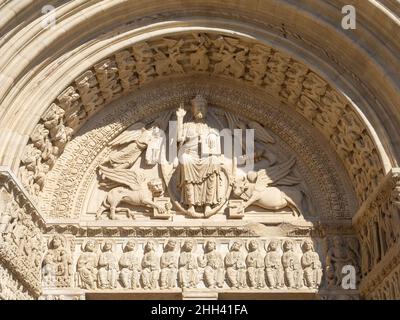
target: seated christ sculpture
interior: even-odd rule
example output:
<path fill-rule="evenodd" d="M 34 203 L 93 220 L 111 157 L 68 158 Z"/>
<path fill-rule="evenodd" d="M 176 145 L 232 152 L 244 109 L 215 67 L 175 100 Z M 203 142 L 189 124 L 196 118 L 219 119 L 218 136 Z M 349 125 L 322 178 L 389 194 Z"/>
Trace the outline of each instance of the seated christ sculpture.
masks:
<path fill-rule="evenodd" d="M 205 214 L 221 202 L 222 198 L 223 188 L 221 181 L 221 163 L 220 158 L 221 152 L 219 131 L 209 126 L 206 122 L 207 108 L 207 102 L 202 96 L 198 95 L 191 102 L 192 120 L 183 124 L 183 121 L 186 111 L 181 107 L 177 110 L 178 132 L 178 143 L 180 143 L 179 153 L 180 173 L 180 186 L 182 194 L 182 202 L 186 205 L 189 212 L 194 213 L 197 208 L 201 207 Z"/>

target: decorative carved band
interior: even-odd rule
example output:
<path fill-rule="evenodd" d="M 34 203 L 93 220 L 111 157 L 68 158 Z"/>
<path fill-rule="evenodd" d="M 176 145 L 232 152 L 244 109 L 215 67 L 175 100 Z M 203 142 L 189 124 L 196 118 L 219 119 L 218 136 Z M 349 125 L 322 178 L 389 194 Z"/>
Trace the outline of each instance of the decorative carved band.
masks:
<path fill-rule="evenodd" d="M 232 36 L 200 33 L 196 34 L 181 34 L 167 38 L 155 39 L 139 43 L 115 54 L 99 62 L 76 79 L 74 83 L 64 90 L 44 114 L 32 133 L 21 162 L 21 177 L 25 186 L 33 195 L 38 195 L 43 188 L 46 175 L 53 167 L 56 160 L 62 153 L 73 133 L 94 113 L 112 100 L 158 78 L 175 75 L 206 74 L 231 78 L 248 83 L 274 94 L 284 103 L 292 106 L 324 134 L 338 153 L 350 175 L 360 203 L 370 194 L 383 174 L 382 164 L 376 147 L 362 121 L 345 98 L 305 65 L 270 47 Z"/>
<path fill-rule="evenodd" d="M 41 292 L 41 276 L 40 271 L 42 256 L 42 245 L 43 243 L 41 229 L 37 226 L 44 227 L 44 221 L 40 216 L 37 211 L 28 198 L 14 179 L 15 179 L 9 171 L 0 171 L 0 263 L 18 280 L 29 293 L 34 297 L 38 297 Z M 16 295 L 23 294 L 24 290 L 20 290 Z M 8 298 L 12 298 L 13 295 L 7 294 Z M 7 281 L 3 285 L 7 288 Z M 3 270 L 4 274 L 8 272 Z"/>
<path fill-rule="evenodd" d="M 361 262 L 361 266 L 363 278 L 360 288 L 365 296 L 374 296 L 375 289 L 379 287 L 382 288 L 384 281 L 386 284 L 389 275 L 400 264 L 400 169 L 396 168 L 391 170 L 372 195 L 367 200 L 353 219 L 353 223 L 360 241 L 362 258 Z M 391 298 L 394 295 L 390 294 Z"/>
<path fill-rule="evenodd" d="M 185 225 L 163 226 L 143 226 L 121 225 L 117 226 L 103 225 L 104 226 L 98 225 L 86 226 L 72 223 L 70 224 L 55 224 L 47 224 L 46 233 L 58 233 L 68 235 L 94 237 L 143 237 L 147 238 L 160 237 L 241 237 L 256 237 L 257 235 L 252 229 L 245 226 L 189 226 Z"/>
<path fill-rule="evenodd" d="M 304 195 L 299 202 L 312 203 L 304 211 L 305 215 L 316 220 L 323 219 L 348 219 L 357 206 L 348 176 L 340 162 L 331 151 L 326 149 L 323 140 L 316 139 L 312 128 L 302 121 L 302 117 L 285 106 L 276 107 L 272 100 L 265 103 L 262 91 L 255 90 L 250 93 L 241 93 L 232 82 L 221 84 L 199 76 L 194 80 L 183 78 L 161 86 L 157 83 L 147 86 L 128 99 L 116 101 L 96 115 L 89 124 L 82 129 L 77 137 L 67 145 L 62 156 L 58 160 L 52 171 L 48 175 L 41 201 L 43 212 L 46 216 L 54 218 L 77 218 L 86 215 L 85 219 L 94 219 L 98 207 L 88 210 L 86 203 L 96 203 L 100 206 L 102 200 L 109 198 L 102 194 L 97 199 L 99 182 L 98 167 L 114 158 L 136 159 L 140 151 L 144 159 L 146 152 L 142 151 L 144 142 L 140 142 L 140 148 L 133 143 L 124 149 L 112 149 L 109 145 L 128 134 L 131 127 L 141 123 L 145 124 L 147 130 L 162 120 L 183 102 L 190 101 L 199 91 L 204 93 L 211 106 L 210 111 L 212 119 L 224 123 L 226 117 L 230 114 L 230 120 L 240 120 L 240 125 L 257 122 L 256 134 L 266 132 L 274 137 L 275 143 L 266 145 L 266 150 L 260 161 L 256 163 L 257 169 L 264 169 L 268 172 L 282 163 L 292 165 L 291 158 L 296 158 L 296 162 L 292 167 L 301 184 L 299 189 Z M 288 183 L 281 188 L 279 180 L 275 186 L 294 195 Z M 150 167 L 148 178 L 159 178 L 161 174 L 154 173 L 154 168 Z M 141 161 L 137 160 L 135 169 L 148 173 L 140 167 Z M 171 196 L 170 190 L 165 186 L 165 197 Z"/>
<path fill-rule="evenodd" d="M 324 239 L 298 238 L 264 238 L 242 239 L 222 238 L 218 239 L 208 238 L 154 238 L 150 239 L 136 238 L 113 239 L 100 237 L 92 238 L 55 235 L 48 235 L 48 249 L 43 261 L 43 284 L 45 288 L 64 288 L 68 290 L 79 288 L 91 291 L 96 290 L 151 290 L 162 289 L 166 290 L 183 289 L 210 289 L 223 290 L 232 289 L 269 291 L 273 290 L 288 291 L 309 289 L 316 292 L 322 287 L 337 291 L 344 291 L 341 282 L 343 265 L 349 264 L 358 270 L 357 241 L 354 237 L 329 237 Z"/>

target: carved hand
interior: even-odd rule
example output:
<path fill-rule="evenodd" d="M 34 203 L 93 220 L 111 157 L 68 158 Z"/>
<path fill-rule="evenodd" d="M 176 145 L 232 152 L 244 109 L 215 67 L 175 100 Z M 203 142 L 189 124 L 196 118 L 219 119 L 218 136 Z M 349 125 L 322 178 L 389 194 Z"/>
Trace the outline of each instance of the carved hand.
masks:
<path fill-rule="evenodd" d="M 176 112 L 177 118 L 183 118 L 186 114 L 186 109 L 185 111 L 183 101 L 180 105 L 180 106 Z"/>

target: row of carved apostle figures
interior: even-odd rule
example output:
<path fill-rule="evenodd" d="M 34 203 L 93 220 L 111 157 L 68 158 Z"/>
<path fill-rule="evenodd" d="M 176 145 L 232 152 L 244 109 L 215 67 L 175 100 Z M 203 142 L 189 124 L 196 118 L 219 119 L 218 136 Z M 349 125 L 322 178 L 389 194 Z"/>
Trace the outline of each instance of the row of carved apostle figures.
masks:
<path fill-rule="evenodd" d="M 75 272 L 72 272 L 72 259 L 68 258 L 68 254 L 53 254 L 49 257 L 58 256 L 57 262 L 49 258 L 47 262 L 55 270 L 70 270 L 71 274 L 75 273 L 75 281 L 78 287 L 89 290 L 117 288 L 118 284 L 127 289 L 150 289 L 197 288 L 203 287 L 202 282 L 206 288 L 223 288 L 227 286 L 233 289 L 261 289 L 265 288 L 276 289 L 283 289 L 318 288 L 321 282 L 322 270 L 319 254 L 314 250 L 312 239 L 305 239 L 301 244 L 302 254 L 297 246 L 298 242 L 290 239 L 284 240 L 271 240 L 266 247 L 266 253 L 262 250 L 260 241 L 255 239 L 248 241 L 245 246 L 241 240 L 232 240 L 226 254 L 222 254 L 218 248 L 216 241 L 211 239 L 204 242 L 202 253 L 198 253 L 196 240 L 192 239 L 181 240 L 171 239 L 166 240 L 162 254 L 157 253 L 157 243 L 154 239 L 144 243 L 142 253 L 136 240 L 131 239 L 126 242 L 122 252 L 119 256 L 113 251 L 114 243 L 110 240 L 105 240 L 101 246 L 101 252 L 97 253 L 97 246 L 95 240 L 89 240 L 82 245 L 82 251 L 77 260 Z"/>

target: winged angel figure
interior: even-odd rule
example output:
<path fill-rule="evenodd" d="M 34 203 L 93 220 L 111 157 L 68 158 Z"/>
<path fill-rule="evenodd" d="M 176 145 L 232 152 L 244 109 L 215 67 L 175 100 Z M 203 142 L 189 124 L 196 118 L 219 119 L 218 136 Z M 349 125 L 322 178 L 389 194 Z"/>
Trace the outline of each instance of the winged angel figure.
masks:
<path fill-rule="evenodd" d="M 127 208 L 117 208 L 121 202 L 132 205 L 152 207 L 156 209 L 162 214 L 168 209 L 158 205 L 153 201 L 154 197 L 159 197 L 163 195 L 163 184 L 161 178 L 150 178 L 146 175 L 142 174 L 137 170 L 133 170 L 133 166 L 145 150 L 145 158 L 147 165 L 154 165 L 159 161 L 161 145 L 163 140 L 159 126 L 153 126 L 148 130 L 143 123 L 139 122 L 134 124 L 109 144 L 114 150 L 103 164 L 99 166 L 99 173 L 101 181 L 100 186 L 111 189 L 104 200 L 96 215 L 96 219 L 100 219 L 101 215 L 106 211 L 110 211 L 108 215 L 110 219 L 116 219 L 116 212 L 126 211 L 128 217 L 134 218 L 133 212 Z"/>
<path fill-rule="evenodd" d="M 145 156 L 147 164 L 156 164 L 160 156 L 160 151 L 163 138 L 161 134 L 161 130 L 157 126 L 153 126 L 149 129 L 146 129 L 144 123 L 138 122 L 127 128 L 127 130 L 120 135 L 108 145 L 117 150 L 113 152 L 110 155 L 107 161 L 113 168 L 125 169 L 133 166 L 144 150 L 146 150 L 146 154 Z M 117 149 L 124 147 L 120 150 Z"/>
<path fill-rule="evenodd" d="M 296 161 L 296 158 L 290 158 L 289 160 L 278 165 L 271 166 L 267 169 L 262 169 L 258 171 L 250 171 L 241 179 L 236 179 L 234 185 L 233 191 L 234 195 L 245 201 L 244 208 L 254 205 L 269 210 L 277 210 L 288 207 L 293 210 L 294 215 L 298 216 L 302 215 L 301 206 L 303 195 L 301 191 L 294 188 L 275 187 L 278 185 L 281 186 L 292 186 L 301 182 L 299 178 L 289 176 L 289 174 Z"/>

